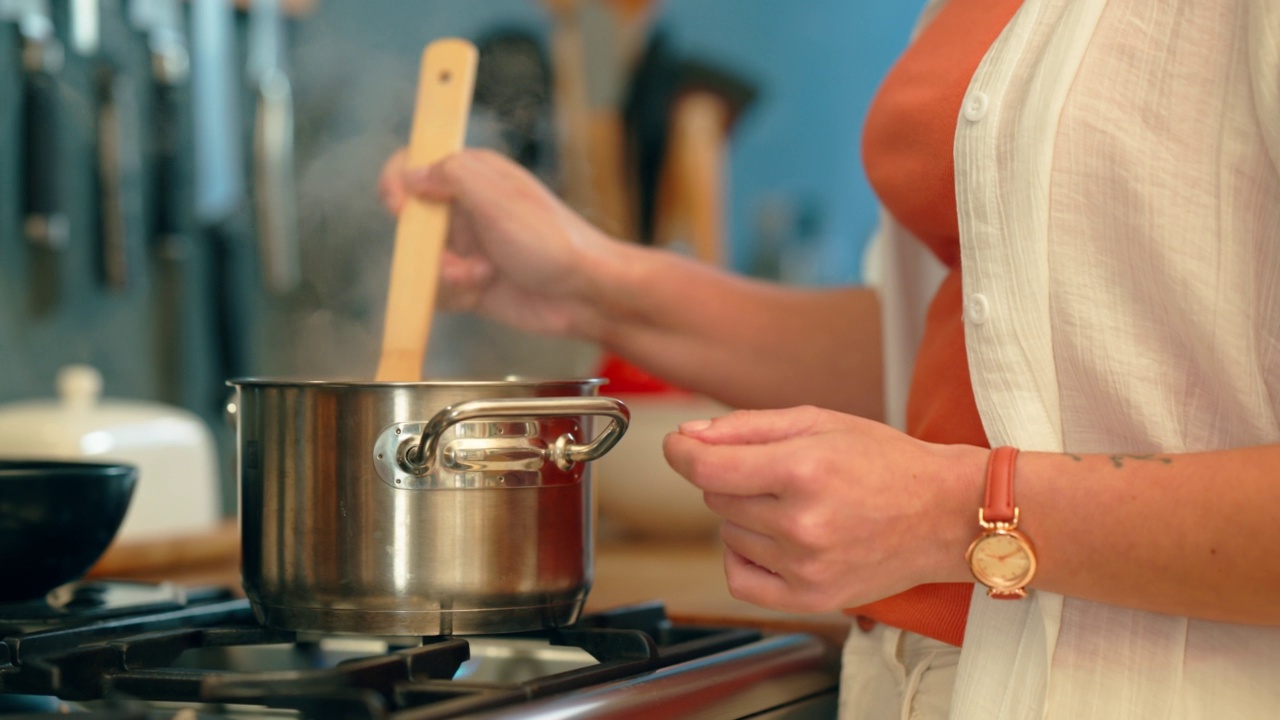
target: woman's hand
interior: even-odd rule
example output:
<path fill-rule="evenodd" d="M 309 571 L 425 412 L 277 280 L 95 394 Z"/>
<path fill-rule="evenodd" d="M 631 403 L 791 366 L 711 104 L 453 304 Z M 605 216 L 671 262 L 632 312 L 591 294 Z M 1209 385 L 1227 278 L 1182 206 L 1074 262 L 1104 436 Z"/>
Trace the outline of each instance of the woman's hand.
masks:
<path fill-rule="evenodd" d="M 463 150 L 428 168 L 405 168 L 403 150 L 393 155 L 384 166 L 378 187 L 384 204 L 397 215 L 409 197 L 453 203 L 446 253 L 442 259 L 438 306 L 444 310 L 475 311 L 527 331 L 563 335 L 589 336 L 591 327 L 599 322 L 591 295 L 596 270 L 610 259 L 612 240 L 565 206 L 531 174 L 499 153 L 483 150 Z"/>
<path fill-rule="evenodd" d="M 444 310 L 473 311 L 525 331 L 589 340 L 668 382 L 712 397 L 733 406 L 776 407 L 818 402 L 859 414 L 878 415 L 881 404 L 878 302 L 873 291 L 863 288 L 798 289 L 749 279 L 672 252 L 611 238 L 565 206 L 531 174 L 499 153 L 467 149 L 427 168 L 405 168 L 403 153 L 391 157 L 381 174 L 380 189 L 385 206 L 397 213 L 410 196 L 452 203 L 447 250 L 442 258 L 437 307 Z"/>
<path fill-rule="evenodd" d="M 922 583 L 970 579 L 963 555 L 976 530 L 976 508 L 981 506 L 987 450 L 971 446 L 943 446 L 921 442 L 877 422 L 808 406 L 783 410 L 741 411 L 708 422 L 688 423 L 665 438 L 664 449 L 671 467 L 703 491 L 706 505 L 721 517 L 728 587 L 733 596 L 760 606 L 790 611 L 813 612 L 863 605 Z"/>

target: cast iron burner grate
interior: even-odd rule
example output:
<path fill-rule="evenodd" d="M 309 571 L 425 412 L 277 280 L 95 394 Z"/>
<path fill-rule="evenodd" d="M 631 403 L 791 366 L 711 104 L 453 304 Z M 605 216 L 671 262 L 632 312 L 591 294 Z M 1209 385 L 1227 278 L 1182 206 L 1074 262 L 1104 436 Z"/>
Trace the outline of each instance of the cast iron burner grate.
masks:
<path fill-rule="evenodd" d="M 472 655 L 471 642 L 482 638 L 433 637 L 389 642 L 385 650 L 366 655 L 358 649 L 335 653 L 322 647 L 323 641 L 257 625 L 246 601 L 231 600 L 139 617 L 115 618 L 69 628 L 36 632 L 0 642 L 0 692 L 52 696 L 99 706 L 104 718 L 149 717 L 144 708 L 155 702 L 190 703 L 202 706 L 253 706 L 291 710 L 315 719 L 431 720 L 457 717 L 599 685 L 756 642 L 763 636 L 758 630 L 733 628 L 690 628 L 671 624 L 661 603 L 639 605 L 588 616 L 570 628 L 501 636 L 502 641 L 528 642 L 547 647 L 580 648 L 595 662 L 559 672 L 510 681 L 470 680 L 458 671 Z M 247 670 L 210 657 L 282 649 L 289 657 L 286 670 L 270 666 Z"/>
<path fill-rule="evenodd" d="M 165 582 L 159 583 L 110 580 L 95 580 L 72 583 L 58 588 L 41 598 L 27 601 L 0 604 L 0 638 L 19 636 L 40 630 L 66 628 L 118 617 L 150 615 L 234 599 L 232 592 L 225 588 L 187 588 Z"/>

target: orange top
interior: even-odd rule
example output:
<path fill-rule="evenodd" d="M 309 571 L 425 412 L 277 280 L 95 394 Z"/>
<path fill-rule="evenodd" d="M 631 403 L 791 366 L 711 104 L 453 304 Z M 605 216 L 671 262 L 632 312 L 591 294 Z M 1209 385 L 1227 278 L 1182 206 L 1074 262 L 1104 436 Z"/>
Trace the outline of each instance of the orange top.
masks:
<path fill-rule="evenodd" d="M 868 178 L 886 209 L 922 241 L 950 270 L 930 305 L 908 399 L 907 433 L 930 442 L 988 445 L 972 392 L 964 343 L 958 221 L 956 201 L 953 145 L 956 123 L 970 79 L 988 49 L 1016 11 L 1021 0 L 949 0 L 889 72 L 869 111 L 864 134 L 863 156 Z M 962 642 L 972 587 L 971 582 L 922 585 L 900 594 L 847 612 L 958 645 Z"/>

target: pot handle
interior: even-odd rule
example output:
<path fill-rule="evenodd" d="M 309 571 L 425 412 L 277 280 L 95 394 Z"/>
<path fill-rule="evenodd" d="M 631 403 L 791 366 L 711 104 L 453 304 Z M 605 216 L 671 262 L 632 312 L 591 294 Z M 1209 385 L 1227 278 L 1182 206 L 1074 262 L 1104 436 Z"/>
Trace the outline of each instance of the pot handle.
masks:
<path fill-rule="evenodd" d="M 563 435 L 544 453 L 562 470 L 568 471 L 575 463 L 598 459 L 612 449 L 625 433 L 630 419 L 629 409 L 618 399 L 604 397 L 476 399 L 461 402 L 442 409 L 425 425 L 419 442 L 405 452 L 402 461 L 403 469 L 419 477 L 430 472 L 439 440 L 444 431 L 461 422 L 482 419 L 585 415 L 603 416 L 610 419 L 610 424 L 588 443 L 578 444 L 570 434 Z"/>

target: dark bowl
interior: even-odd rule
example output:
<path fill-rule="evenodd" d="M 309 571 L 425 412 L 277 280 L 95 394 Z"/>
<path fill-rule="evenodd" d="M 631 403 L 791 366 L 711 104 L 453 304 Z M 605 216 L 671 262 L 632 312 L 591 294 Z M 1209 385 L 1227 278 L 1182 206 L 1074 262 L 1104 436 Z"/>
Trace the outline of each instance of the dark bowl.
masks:
<path fill-rule="evenodd" d="M 137 470 L 131 465 L 51 461 L 0 460 L 0 603 L 39 598 L 54 588 L 83 576 L 99 558 L 114 538 L 124 518 L 136 484 Z"/>

